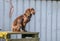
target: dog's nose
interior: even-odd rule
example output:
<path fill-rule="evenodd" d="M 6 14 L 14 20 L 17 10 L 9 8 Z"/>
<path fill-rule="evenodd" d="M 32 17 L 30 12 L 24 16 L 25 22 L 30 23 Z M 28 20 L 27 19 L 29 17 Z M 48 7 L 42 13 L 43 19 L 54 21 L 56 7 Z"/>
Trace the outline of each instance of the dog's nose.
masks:
<path fill-rule="evenodd" d="M 33 12 L 33 15 L 35 15 L 35 12 Z"/>

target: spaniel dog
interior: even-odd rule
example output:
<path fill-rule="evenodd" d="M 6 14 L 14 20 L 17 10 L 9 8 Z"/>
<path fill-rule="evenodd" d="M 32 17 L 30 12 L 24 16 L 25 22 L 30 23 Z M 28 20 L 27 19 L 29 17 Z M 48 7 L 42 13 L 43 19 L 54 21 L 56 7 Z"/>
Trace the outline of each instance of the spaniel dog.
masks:
<path fill-rule="evenodd" d="M 27 23 L 31 20 L 32 15 L 35 15 L 35 10 L 32 8 L 28 8 L 23 15 L 17 17 L 12 24 L 12 31 L 15 32 L 26 32 L 25 27 Z"/>

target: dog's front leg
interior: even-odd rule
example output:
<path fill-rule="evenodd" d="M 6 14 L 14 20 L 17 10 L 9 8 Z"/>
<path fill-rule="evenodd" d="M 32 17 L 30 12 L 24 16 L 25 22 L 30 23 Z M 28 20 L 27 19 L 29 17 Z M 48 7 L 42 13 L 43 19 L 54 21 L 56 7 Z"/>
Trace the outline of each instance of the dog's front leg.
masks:
<path fill-rule="evenodd" d="M 19 27 L 17 29 L 21 30 L 20 31 L 20 32 L 24 32 L 23 28 L 22 30 L 23 26 L 20 24 L 16 25 Z"/>

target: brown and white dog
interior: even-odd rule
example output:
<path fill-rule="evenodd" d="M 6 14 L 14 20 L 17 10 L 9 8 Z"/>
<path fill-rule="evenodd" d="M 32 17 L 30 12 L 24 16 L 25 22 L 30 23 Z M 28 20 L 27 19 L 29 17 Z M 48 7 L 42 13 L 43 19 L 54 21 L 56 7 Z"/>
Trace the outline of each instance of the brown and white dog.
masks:
<path fill-rule="evenodd" d="M 26 31 L 25 28 L 26 25 L 30 20 L 33 14 L 34 16 L 35 14 L 35 10 L 32 8 L 28 8 L 23 15 L 17 17 L 12 24 L 12 31 L 15 32 L 25 32 Z"/>

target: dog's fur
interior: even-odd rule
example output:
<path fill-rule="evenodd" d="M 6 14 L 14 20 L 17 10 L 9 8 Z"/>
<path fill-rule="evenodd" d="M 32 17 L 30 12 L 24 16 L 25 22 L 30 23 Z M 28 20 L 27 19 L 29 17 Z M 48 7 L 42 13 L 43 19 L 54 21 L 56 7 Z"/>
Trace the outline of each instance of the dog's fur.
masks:
<path fill-rule="evenodd" d="M 25 32 L 26 31 L 25 28 L 26 24 L 31 20 L 29 19 L 33 16 L 31 15 L 35 15 L 35 10 L 32 8 L 28 8 L 23 15 L 17 17 L 12 24 L 12 31 L 15 32 Z"/>

